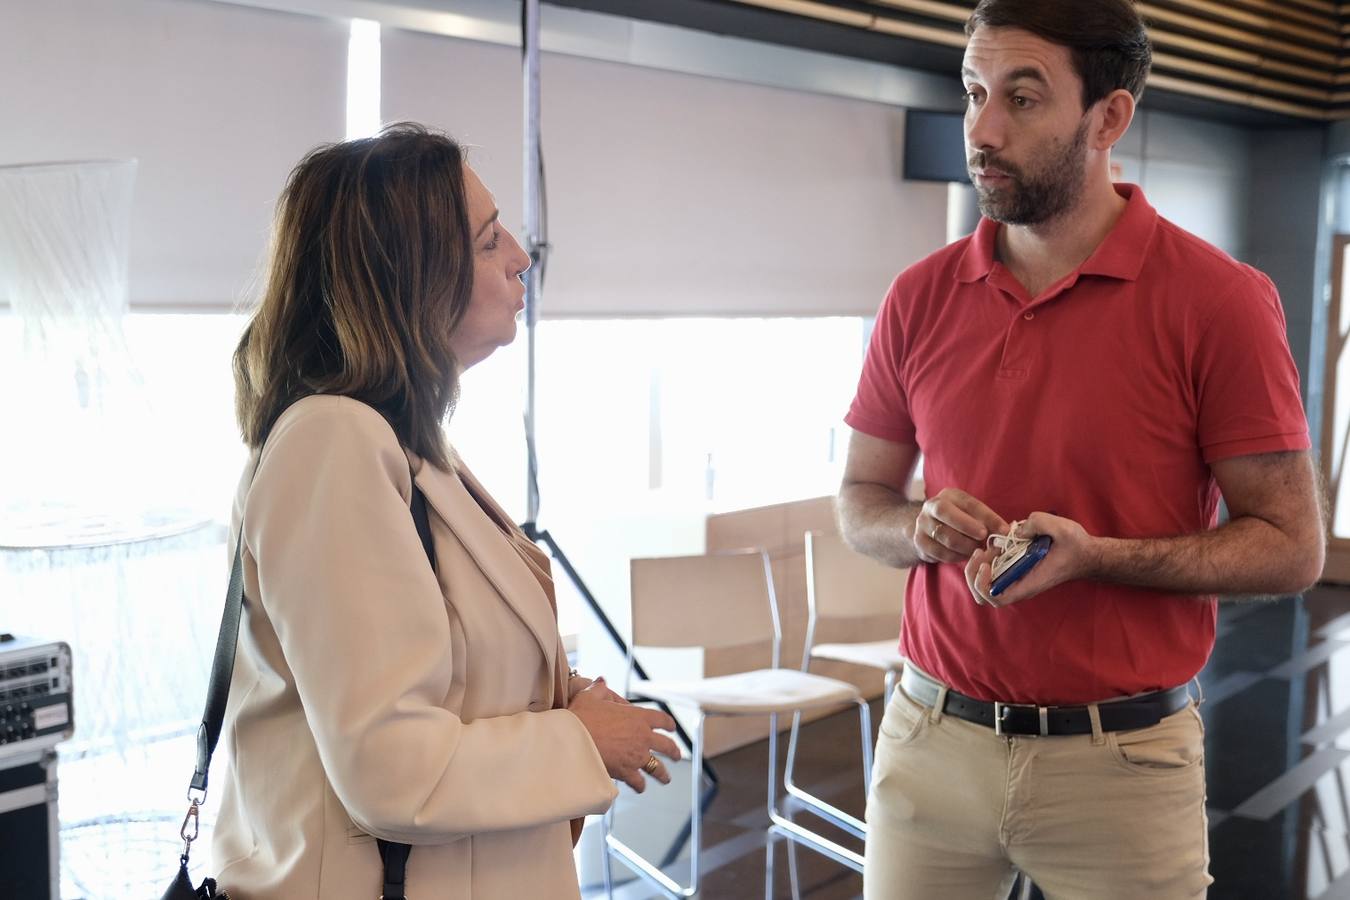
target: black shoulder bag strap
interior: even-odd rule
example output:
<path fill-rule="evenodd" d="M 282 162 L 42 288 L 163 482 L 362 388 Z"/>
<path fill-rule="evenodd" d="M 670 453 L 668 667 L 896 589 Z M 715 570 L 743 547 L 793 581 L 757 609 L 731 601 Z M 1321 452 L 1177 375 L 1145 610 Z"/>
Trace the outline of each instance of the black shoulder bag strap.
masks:
<path fill-rule="evenodd" d="M 406 865 L 411 849 L 410 845 L 390 842 L 379 838 L 377 842 L 384 869 L 384 882 L 381 900 L 406 900 L 405 890 Z M 411 504 L 411 513 L 433 573 L 436 568 L 436 558 L 424 495 L 414 482 Z"/>
<path fill-rule="evenodd" d="M 191 841 L 196 837 L 199 806 L 205 799 L 209 765 L 220 735 L 229 691 L 243 606 L 242 540 L 244 523 L 241 518 L 224 609 L 209 681 L 206 704 L 198 734 L 196 764 L 188 793 L 190 805 L 182 832 L 185 842 L 182 863 L 185 869 Z M 384 867 L 383 900 L 405 900 L 406 865 L 411 846 L 379 840 L 378 845 Z M 414 482 L 412 489 L 411 513 L 428 560 L 434 572 L 436 561 L 424 495 Z"/>

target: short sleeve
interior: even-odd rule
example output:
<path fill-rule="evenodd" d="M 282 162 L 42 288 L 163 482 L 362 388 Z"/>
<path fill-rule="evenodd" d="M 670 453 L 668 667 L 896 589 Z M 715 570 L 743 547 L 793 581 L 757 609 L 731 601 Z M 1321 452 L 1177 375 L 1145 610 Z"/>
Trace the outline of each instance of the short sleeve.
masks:
<path fill-rule="evenodd" d="M 1309 449 L 1310 445 L 1308 427 L 1300 391 L 1299 377 L 1288 346 L 1284 316 L 1274 284 L 1263 274 L 1249 269 L 1202 333 L 1191 360 L 1198 407 L 1198 438 L 1206 463 L 1244 455 Z"/>
<path fill-rule="evenodd" d="M 879 310 L 869 344 L 857 390 L 844 422 L 855 430 L 884 440 L 909 444 L 916 443 L 916 433 L 902 376 L 904 336 L 901 314 L 901 278 L 897 278 L 888 291 Z"/>

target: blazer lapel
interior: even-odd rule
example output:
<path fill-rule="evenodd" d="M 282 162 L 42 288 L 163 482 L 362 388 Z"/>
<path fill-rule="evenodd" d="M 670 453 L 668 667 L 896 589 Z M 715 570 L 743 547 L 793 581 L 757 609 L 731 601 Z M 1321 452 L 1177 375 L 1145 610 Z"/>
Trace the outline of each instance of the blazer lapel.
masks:
<path fill-rule="evenodd" d="M 548 600 L 556 623 L 557 606 L 549 559 L 537 545 L 526 536 L 470 471 L 461 464 L 458 473 L 462 482 L 475 502 L 494 520 L 500 530 L 510 533 L 510 539 L 518 551 L 527 557 Z"/>
<path fill-rule="evenodd" d="M 456 474 L 442 472 L 409 452 L 415 483 L 423 492 L 429 505 L 462 544 L 501 597 L 532 632 L 547 662 L 548 669 L 556 679 L 557 626 L 552 599 L 518 554 L 507 538 L 474 498 Z"/>

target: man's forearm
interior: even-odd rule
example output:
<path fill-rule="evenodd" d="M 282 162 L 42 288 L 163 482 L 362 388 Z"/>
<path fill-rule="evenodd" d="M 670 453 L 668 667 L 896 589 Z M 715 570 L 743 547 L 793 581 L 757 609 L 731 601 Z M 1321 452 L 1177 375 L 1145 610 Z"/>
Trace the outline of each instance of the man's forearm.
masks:
<path fill-rule="evenodd" d="M 878 484 L 855 483 L 842 488 L 838 498 L 838 512 L 841 532 L 847 543 L 856 550 L 893 567 L 904 568 L 916 565 L 921 561 L 914 543 L 914 526 L 923 503 L 908 500 L 899 492 Z"/>
<path fill-rule="evenodd" d="M 1288 534 L 1265 520 L 1253 517 L 1239 517 L 1212 531 L 1169 538 L 1153 539 L 1093 538 L 1089 549 L 1094 559 L 1087 579 L 1190 594 L 1263 595 L 1292 595 L 1305 589 L 1320 577 L 1321 555 L 1317 548 L 1320 535 Z"/>

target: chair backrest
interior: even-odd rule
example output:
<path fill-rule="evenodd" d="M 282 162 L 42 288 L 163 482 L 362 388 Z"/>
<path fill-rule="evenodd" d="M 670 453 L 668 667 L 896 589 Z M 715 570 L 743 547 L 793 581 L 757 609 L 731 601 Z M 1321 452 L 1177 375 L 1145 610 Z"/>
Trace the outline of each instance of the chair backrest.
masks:
<path fill-rule="evenodd" d="M 902 615 L 908 569 L 897 569 L 883 564 L 850 548 L 839 535 L 808 531 L 805 536 L 807 576 L 808 608 L 813 618 L 834 619 Z"/>
<path fill-rule="evenodd" d="M 727 647 L 772 640 L 777 647 L 780 631 L 768 556 L 763 550 L 747 550 L 711 555 L 631 559 L 632 646 L 654 647 Z"/>

